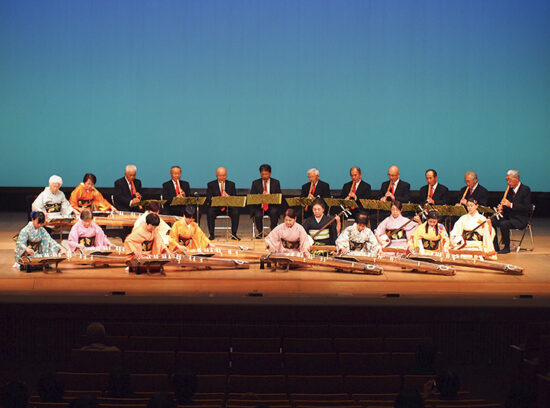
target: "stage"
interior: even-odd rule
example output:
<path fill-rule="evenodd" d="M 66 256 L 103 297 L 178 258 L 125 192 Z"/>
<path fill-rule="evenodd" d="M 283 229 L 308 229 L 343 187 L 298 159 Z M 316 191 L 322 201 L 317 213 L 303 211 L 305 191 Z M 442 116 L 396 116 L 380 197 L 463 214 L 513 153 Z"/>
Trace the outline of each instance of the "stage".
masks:
<path fill-rule="evenodd" d="M 515 276 L 493 271 L 456 268 L 456 276 L 441 276 L 409 272 L 385 266 L 383 275 L 378 276 L 336 272 L 329 269 L 301 269 L 288 271 L 263 269 L 257 264 L 251 264 L 250 269 L 230 270 L 191 270 L 167 268 L 167 276 L 130 275 L 123 267 L 96 268 L 60 264 L 61 274 L 54 271 L 26 273 L 13 268 L 13 251 L 15 244 L 12 238 L 25 223 L 25 213 L 3 213 L 0 217 L 0 294 L 3 302 L 29 303 L 119 303 L 276 305 L 409 306 L 443 306 L 544 307 L 550 305 L 550 219 L 536 219 L 534 223 L 535 250 L 498 256 L 500 261 L 525 267 L 524 276 Z M 250 217 L 241 215 L 239 234 L 244 239 L 239 243 L 258 250 L 263 249 L 263 241 L 251 239 Z M 220 238 L 213 242 L 236 243 Z"/>

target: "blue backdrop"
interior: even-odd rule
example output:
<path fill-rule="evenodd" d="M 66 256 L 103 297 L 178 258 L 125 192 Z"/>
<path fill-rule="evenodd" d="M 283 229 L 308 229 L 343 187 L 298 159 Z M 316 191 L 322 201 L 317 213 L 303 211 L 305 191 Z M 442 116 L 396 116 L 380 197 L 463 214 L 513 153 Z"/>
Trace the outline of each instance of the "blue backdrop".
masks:
<path fill-rule="evenodd" d="M 322 178 L 338 189 L 348 179 L 349 166 L 361 165 L 365 179 L 378 189 L 390 164 L 400 164 L 402 177 L 418 189 L 424 182 L 424 169 L 437 168 L 442 183 L 457 190 L 463 183 L 464 170 L 477 170 L 482 184 L 493 190 L 504 190 L 506 169 L 519 168 L 523 181 L 535 190 L 549 191 L 550 77 L 550 1 L 536 0 L 359 0 L 194 0 L 0 0 L 0 131 L 2 138 L 0 186 L 44 186 L 52 172 L 63 176 L 66 185 L 76 185 L 86 171 L 98 175 L 98 186 L 110 186 L 123 172 L 125 163 L 135 163 L 145 187 L 158 187 L 167 179 L 170 165 L 179 164 L 193 187 L 202 187 L 214 177 L 216 166 L 224 165 L 239 188 L 248 188 L 261 163 L 270 163 L 283 188 L 296 188 L 306 181 L 305 170 L 317 166 Z"/>

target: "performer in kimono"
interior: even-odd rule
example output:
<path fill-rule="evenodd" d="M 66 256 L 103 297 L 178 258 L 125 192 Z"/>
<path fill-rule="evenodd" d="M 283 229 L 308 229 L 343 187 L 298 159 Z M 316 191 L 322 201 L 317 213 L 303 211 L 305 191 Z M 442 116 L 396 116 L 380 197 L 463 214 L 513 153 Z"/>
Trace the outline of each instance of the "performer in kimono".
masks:
<path fill-rule="evenodd" d="M 83 178 L 83 182 L 78 185 L 72 192 L 69 201 L 73 208 L 81 212 L 84 208 L 88 208 L 94 211 L 111 211 L 118 213 L 115 207 L 105 199 L 99 191 L 94 187 L 97 180 L 95 175 L 90 173 L 86 173 Z"/>
<path fill-rule="evenodd" d="M 439 215 L 437 211 L 433 210 L 428 213 L 427 217 L 427 221 L 417 227 L 409 240 L 409 249 L 413 252 L 423 254 L 431 255 L 437 252 L 446 252 L 449 247 L 449 238 L 444 225 L 439 223 Z"/>
<path fill-rule="evenodd" d="M 324 226 L 330 222 L 333 218 L 324 214 L 325 210 L 325 205 L 324 201 L 320 199 L 316 199 L 312 204 L 313 215 L 305 220 L 303 226 L 306 232 L 311 236 L 314 241 L 313 246 L 318 245 L 334 245 L 338 235 L 337 232 L 337 225 L 340 224 L 340 219 L 338 216 L 335 221 L 322 231 L 314 238 L 312 237 Z M 311 250 L 315 250 L 314 246 Z"/>
<path fill-rule="evenodd" d="M 346 228 L 338 237 L 336 241 L 337 250 L 339 254 L 346 254 L 361 255 L 376 256 L 381 252 L 381 248 L 373 232 L 367 227 L 368 221 L 368 215 L 361 211 L 357 216 L 354 224 Z"/>
<path fill-rule="evenodd" d="M 210 247 L 211 245 L 209 240 L 199 226 L 195 221 L 195 208 L 191 206 L 185 206 L 183 214 L 183 218 L 174 223 L 169 234 L 169 249 L 173 252 L 185 253 L 187 249 L 196 249 L 201 250 Z"/>
<path fill-rule="evenodd" d="M 67 200 L 64 194 L 60 189 L 63 183 L 62 178 L 56 175 L 52 175 L 49 180 L 49 186 L 44 189 L 38 196 L 32 204 L 32 211 L 42 212 L 46 214 L 47 218 L 56 216 L 67 217 L 74 213 L 76 217 L 79 213 L 77 210 L 73 208 Z"/>
<path fill-rule="evenodd" d="M 69 247 L 71 251 L 79 250 L 83 250 L 87 248 L 93 248 L 110 247 L 114 246 L 108 239 L 103 231 L 93 220 L 92 212 L 88 209 L 83 209 L 80 215 L 80 219 L 77 223 L 73 225 L 69 234 L 68 241 Z"/>
<path fill-rule="evenodd" d="M 295 210 L 291 208 L 285 211 L 284 216 L 284 223 L 279 225 L 271 231 L 265 239 L 266 249 L 272 253 L 294 255 L 308 254 L 311 246 L 311 239 L 301 225 L 296 222 L 297 214 Z"/>
<path fill-rule="evenodd" d="M 146 225 L 146 219 L 149 214 L 154 214 L 159 215 L 161 208 L 160 203 L 155 201 L 151 201 L 148 206 L 148 210 L 146 211 L 138 217 L 134 224 L 133 230 L 142 225 Z M 167 246 L 169 242 L 169 236 L 171 228 L 163 219 L 159 217 L 159 224 L 157 230 L 161 236 L 165 245 Z"/>
<path fill-rule="evenodd" d="M 451 245 L 458 249 L 483 251 L 492 259 L 497 259 L 493 243 L 495 232 L 491 224 L 491 220 L 486 218 L 478 212 L 479 205 L 475 199 L 469 198 L 467 201 L 467 207 L 468 213 L 460 217 L 455 224 L 450 234 L 451 241 Z"/>
<path fill-rule="evenodd" d="M 31 214 L 31 220 L 19 233 L 14 254 L 16 263 L 13 267 L 19 267 L 18 260 L 24 256 L 38 256 L 45 255 L 50 256 L 59 253 L 65 253 L 65 251 L 57 242 L 53 240 L 44 227 L 45 221 L 45 215 L 41 212 L 36 211 Z"/>
<path fill-rule="evenodd" d="M 152 213 L 147 215 L 145 224 L 140 224 L 139 226 L 135 227 L 131 234 L 127 236 L 124 242 L 125 253 L 132 258 L 141 258 L 145 253 L 153 255 L 158 255 L 169 252 L 157 228 L 160 222 L 160 217 L 156 214 Z"/>
<path fill-rule="evenodd" d="M 383 246 L 387 245 L 390 248 L 408 249 L 408 240 L 417 226 L 418 225 L 416 221 L 408 219 L 402 215 L 402 203 L 397 200 L 393 200 L 391 206 L 391 215 L 384 219 L 378 226 L 374 232 L 379 243 Z"/>

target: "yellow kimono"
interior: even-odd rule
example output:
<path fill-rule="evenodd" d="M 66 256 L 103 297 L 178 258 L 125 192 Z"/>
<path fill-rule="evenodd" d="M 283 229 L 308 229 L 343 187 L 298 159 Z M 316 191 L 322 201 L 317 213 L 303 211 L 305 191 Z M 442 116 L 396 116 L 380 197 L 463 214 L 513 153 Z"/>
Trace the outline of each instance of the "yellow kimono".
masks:
<path fill-rule="evenodd" d="M 437 233 L 435 228 L 430 227 L 427 222 L 425 222 L 416 228 L 409 240 L 409 246 L 413 252 L 430 255 L 444 251 L 449 250 L 449 237 L 443 224 L 437 224 Z"/>
<path fill-rule="evenodd" d="M 102 195 L 94 186 L 91 191 L 87 191 L 83 183 L 80 183 L 72 192 L 69 201 L 72 207 L 76 209 L 87 208 L 93 210 L 102 211 L 106 211 L 111 210 L 112 206 Z"/>
<path fill-rule="evenodd" d="M 125 253 L 128 255 L 133 254 L 133 257 L 138 257 L 142 254 L 145 253 L 153 255 L 160 255 L 167 249 L 159 232 L 157 227 L 151 232 L 147 231 L 145 223 L 134 228 L 131 234 L 127 236 L 124 242 Z"/>
<path fill-rule="evenodd" d="M 170 231 L 169 248 L 172 252 L 176 249 L 178 245 L 182 245 L 190 249 L 197 249 L 201 250 L 207 248 L 210 243 L 209 240 L 196 222 L 192 222 L 189 226 L 183 218 L 174 223 Z"/>

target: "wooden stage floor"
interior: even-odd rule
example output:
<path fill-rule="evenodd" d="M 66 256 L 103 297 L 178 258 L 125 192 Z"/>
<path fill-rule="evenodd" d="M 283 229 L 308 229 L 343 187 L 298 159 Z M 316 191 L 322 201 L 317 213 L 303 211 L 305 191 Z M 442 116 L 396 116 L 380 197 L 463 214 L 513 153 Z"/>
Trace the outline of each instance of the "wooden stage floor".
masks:
<path fill-rule="evenodd" d="M 511 276 L 496 272 L 468 269 L 457 269 L 456 275 L 451 277 L 422 274 L 386 268 L 383 275 L 378 276 L 338 273 L 330 270 L 310 269 L 273 272 L 259 269 L 259 265 L 251 265 L 251 269 L 235 270 L 213 270 L 199 271 L 168 269 L 166 277 L 128 274 L 123 268 L 94 268 L 61 266 L 62 274 L 36 272 L 28 274 L 12 268 L 14 243 L 12 238 L 25 223 L 25 213 L 0 213 L 0 302 L 89 303 L 143 303 L 250 304 L 321 305 L 420 306 L 493 306 L 544 307 L 550 305 L 550 219 L 536 219 L 534 225 L 536 250 L 500 256 L 500 261 L 523 266 L 526 271 L 524 276 Z M 243 239 L 242 244 L 259 249 L 264 246 L 262 241 L 250 239 L 251 229 L 249 216 L 241 216 L 240 235 Z M 202 228 L 206 228 L 206 220 L 204 216 Z M 112 292 L 123 292 L 118 296 Z"/>

